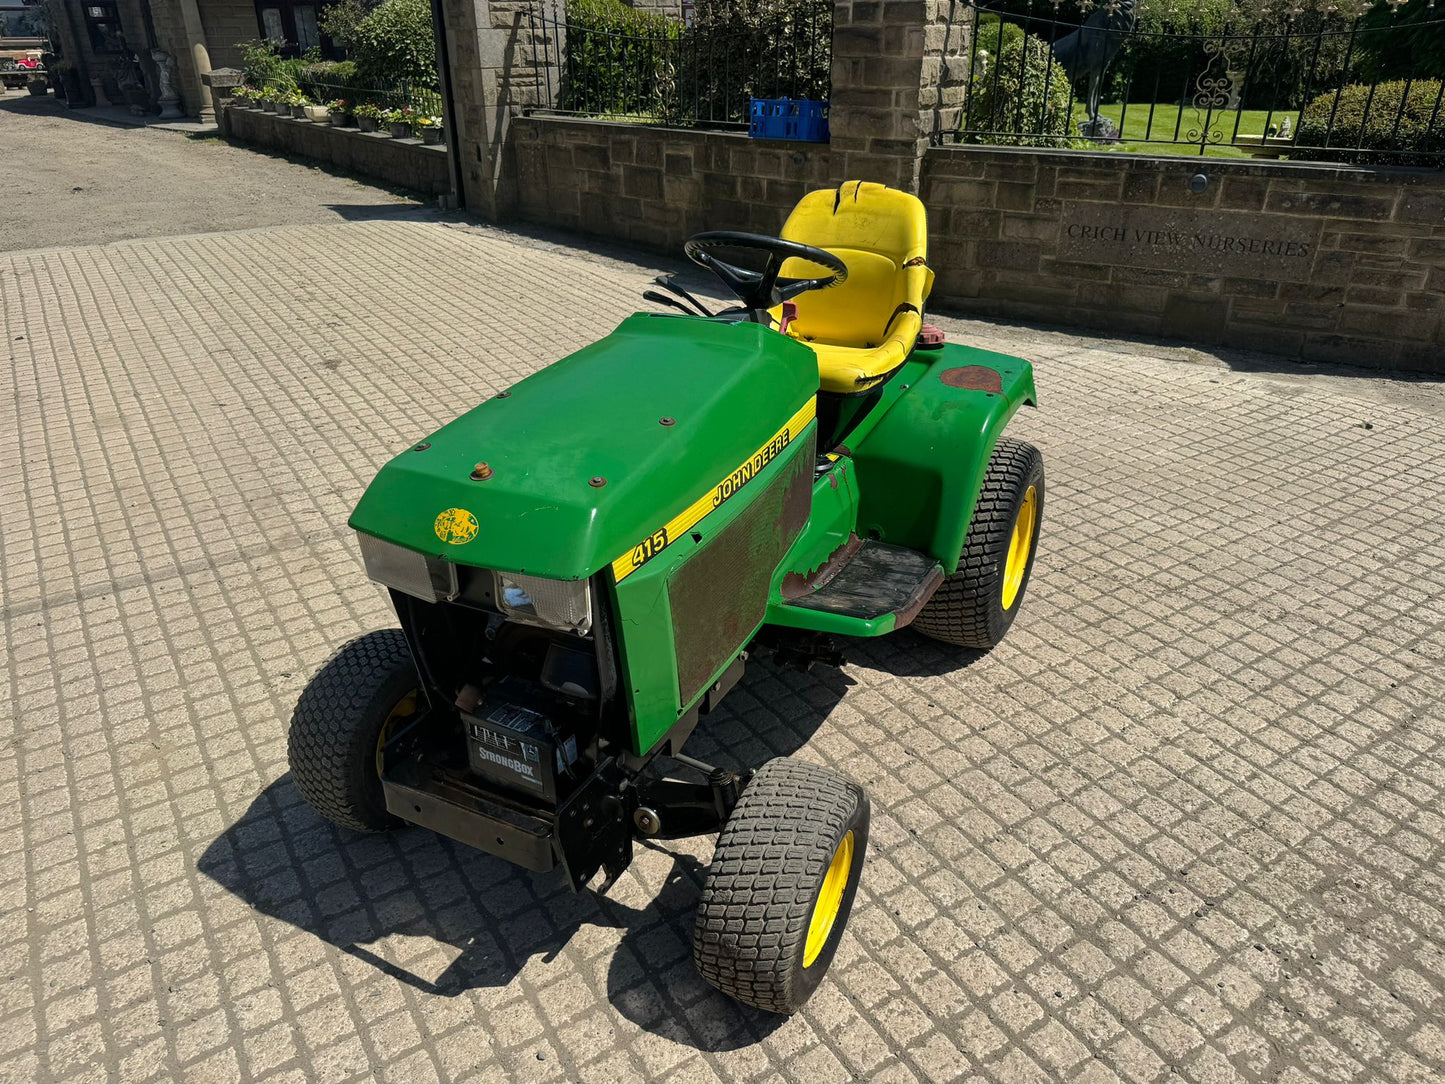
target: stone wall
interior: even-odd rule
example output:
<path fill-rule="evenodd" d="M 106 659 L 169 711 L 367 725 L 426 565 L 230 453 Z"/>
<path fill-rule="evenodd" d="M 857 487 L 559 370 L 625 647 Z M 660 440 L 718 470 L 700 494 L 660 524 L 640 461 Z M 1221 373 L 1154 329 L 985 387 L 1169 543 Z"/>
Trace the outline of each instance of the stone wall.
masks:
<path fill-rule="evenodd" d="M 452 190 L 445 146 L 425 146 L 415 139 L 395 140 L 386 135 L 339 128 L 227 104 L 217 108 L 225 134 L 235 140 L 273 150 L 299 155 L 398 186 L 429 194 L 444 194 Z"/>
<path fill-rule="evenodd" d="M 1242 347 L 1309 359 L 1405 370 L 1445 372 L 1445 173 L 975 147 L 944 147 L 924 154 L 919 193 L 930 215 L 930 262 L 937 271 L 935 307 Z M 826 145 L 751 140 L 742 135 L 532 115 L 511 121 L 518 217 L 675 253 L 688 236 L 703 229 L 732 228 L 774 233 L 804 192 L 836 183 L 838 152 Z M 1189 181 L 1203 174 L 1203 191 L 1192 192 Z"/>
<path fill-rule="evenodd" d="M 261 35 L 255 0 L 203 0 L 199 7 L 208 45 L 212 67 L 238 67 L 242 66 L 241 43 L 258 39 Z"/>
<path fill-rule="evenodd" d="M 1430 170 L 1399 170 L 970 147 L 932 148 L 925 157 L 920 194 L 930 212 L 930 263 L 937 269 L 936 300 L 967 311 L 1238 346 L 1310 359 L 1416 371 L 1445 372 L 1445 172 Z M 1190 180 L 1203 176 L 1203 191 L 1191 191 Z"/>
<path fill-rule="evenodd" d="M 515 212 L 518 217 L 677 253 L 684 239 L 701 230 L 727 228 L 776 233 L 790 209 L 807 190 L 831 185 L 832 160 L 826 145 L 748 139 L 746 134 L 646 127 L 634 124 L 530 115 L 512 120 L 511 143 L 518 182 Z"/>

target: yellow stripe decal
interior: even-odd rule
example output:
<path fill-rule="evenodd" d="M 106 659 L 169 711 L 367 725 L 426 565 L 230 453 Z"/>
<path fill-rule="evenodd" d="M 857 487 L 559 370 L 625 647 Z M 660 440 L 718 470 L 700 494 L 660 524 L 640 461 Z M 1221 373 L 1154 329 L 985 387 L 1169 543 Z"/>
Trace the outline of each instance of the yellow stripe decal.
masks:
<path fill-rule="evenodd" d="M 752 455 L 690 506 L 650 536 L 640 542 L 612 563 L 616 582 L 620 582 L 688 532 L 700 521 L 732 497 L 798 437 L 815 416 L 817 400 L 810 398 L 778 432 Z"/>

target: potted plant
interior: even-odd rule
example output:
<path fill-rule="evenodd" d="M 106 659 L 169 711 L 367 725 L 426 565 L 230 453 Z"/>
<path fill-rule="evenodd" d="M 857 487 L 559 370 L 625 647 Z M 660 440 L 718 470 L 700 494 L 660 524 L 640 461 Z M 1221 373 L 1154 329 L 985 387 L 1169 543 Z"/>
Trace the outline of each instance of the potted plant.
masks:
<path fill-rule="evenodd" d="M 387 124 L 390 136 L 394 139 L 409 138 L 412 133 L 411 129 L 412 121 L 415 115 L 414 111 L 407 106 L 387 111 L 382 120 Z"/>
<path fill-rule="evenodd" d="M 242 108 L 248 107 L 253 93 L 253 88 L 247 85 L 243 84 L 233 88 L 230 103 L 233 107 Z"/>
<path fill-rule="evenodd" d="M 443 134 L 443 118 L 439 116 L 418 114 L 413 119 L 412 123 L 414 132 L 422 141 L 426 145 L 437 145 L 442 142 Z"/>
<path fill-rule="evenodd" d="M 310 103 L 309 99 L 298 90 L 292 90 L 287 97 L 290 114 L 295 119 L 307 119 L 306 108 Z"/>
<path fill-rule="evenodd" d="M 376 102 L 362 102 L 355 107 L 353 111 L 358 126 L 362 132 L 377 132 L 379 124 L 385 111 Z"/>
<path fill-rule="evenodd" d="M 341 127 L 348 126 L 350 119 L 350 104 L 343 99 L 336 99 L 327 103 L 330 124 L 335 127 Z"/>
<path fill-rule="evenodd" d="M 266 112 L 273 113 L 277 111 L 278 96 L 280 92 L 274 87 L 265 87 L 262 91 L 260 99 L 263 108 Z"/>

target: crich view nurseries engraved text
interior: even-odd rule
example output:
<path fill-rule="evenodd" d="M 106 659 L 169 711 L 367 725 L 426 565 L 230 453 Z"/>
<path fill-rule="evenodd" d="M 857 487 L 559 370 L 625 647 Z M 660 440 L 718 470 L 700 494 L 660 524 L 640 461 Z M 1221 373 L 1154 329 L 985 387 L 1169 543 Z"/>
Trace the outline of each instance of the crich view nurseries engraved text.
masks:
<path fill-rule="evenodd" d="M 1306 281 L 1319 243 L 1319 223 L 1256 213 L 1136 205 L 1124 207 L 1082 203 L 1065 203 L 1060 228 L 1058 250 L 1059 259 L 1225 275 Z"/>

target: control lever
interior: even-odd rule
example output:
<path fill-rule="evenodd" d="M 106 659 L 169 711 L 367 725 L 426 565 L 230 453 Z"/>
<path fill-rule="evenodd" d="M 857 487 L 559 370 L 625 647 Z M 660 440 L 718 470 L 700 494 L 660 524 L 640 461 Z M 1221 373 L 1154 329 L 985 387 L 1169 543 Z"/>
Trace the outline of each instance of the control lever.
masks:
<path fill-rule="evenodd" d="M 675 282 L 673 276 L 667 275 L 660 275 L 655 278 L 654 282 L 670 292 L 683 298 L 697 308 L 700 313 L 706 317 L 710 318 L 714 316 L 696 297 Z"/>
<path fill-rule="evenodd" d="M 644 300 L 657 304 L 661 304 L 678 310 L 688 315 L 699 315 L 679 301 L 653 290 L 645 290 L 642 295 Z"/>

